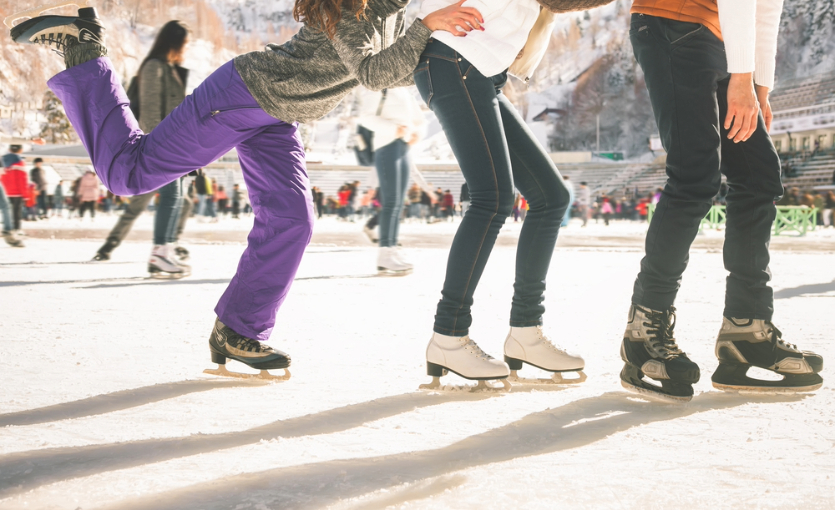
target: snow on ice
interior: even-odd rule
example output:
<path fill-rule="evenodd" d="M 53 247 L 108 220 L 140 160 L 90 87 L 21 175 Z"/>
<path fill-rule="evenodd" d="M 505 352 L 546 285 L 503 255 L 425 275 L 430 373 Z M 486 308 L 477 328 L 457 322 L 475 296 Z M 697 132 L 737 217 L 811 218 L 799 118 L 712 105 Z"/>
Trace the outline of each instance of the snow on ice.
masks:
<path fill-rule="evenodd" d="M 564 230 L 552 264 L 546 301 L 546 330 L 559 344 L 586 357 L 588 380 L 579 386 L 513 390 L 507 394 L 433 393 L 416 391 L 426 381 L 424 356 L 455 224 L 404 224 L 402 238 L 417 269 L 405 278 L 374 278 L 375 249 L 362 238 L 359 224 L 321 220 L 270 342 L 293 355 L 292 380 L 274 384 L 218 379 L 201 373 L 211 366 L 206 342 L 214 318 L 213 307 L 236 267 L 249 222 L 189 223 L 186 243 L 192 251 L 193 276 L 179 281 L 151 281 L 145 274 L 152 217 L 144 215 L 130 239 L 105 263 L 88 263 L 115 217 L 97 217 L 95 223 L 61 220 L 30 224 L 26 249 L 0 248 L 0 315 L 5 349 L 0 357 L 0 509 L 175 509 L 590 508 L 832 508 L 835 504 L 835 398 L 826 368 L 824 388 L 811 395 L 758 397 L 725 394 L 712 389 L 708 378 L 717 365 L 712 346 L 721 320 L 724 279 L 720 233 L 710 232 L 698 238 L 677 304 L 679 344 L 703 367 L 693 402 L 678 406 L 643 402 L 622 391 L 618 376 L 622 363 L 617 353 L 646 226 L 634 224 L 571 226 Z M 777 323 L 787 339 L 833 360 L 835 236 L 823 230 L 802 238 L 778 238 L 772 244 Z M 506 225 L 477 293 L 471 335 L 487 352 L 499 357 L 507 328 L 518 224 Z M 520 376 L 545 376 L 526 366 Z M 463 384 L 452 374 L 441 381 Z"/>

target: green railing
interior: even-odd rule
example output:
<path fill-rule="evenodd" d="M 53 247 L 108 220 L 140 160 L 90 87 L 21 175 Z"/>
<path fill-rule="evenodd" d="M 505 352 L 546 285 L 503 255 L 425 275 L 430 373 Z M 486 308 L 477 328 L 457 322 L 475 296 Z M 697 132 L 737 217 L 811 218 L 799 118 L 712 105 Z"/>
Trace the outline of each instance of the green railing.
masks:
<path fill-rule="evenodd" d="M 817 211 L 814 207 L 798 206 L 777 206 L 776 217 L 773 226 L 773 235 L 777 236 L 789 232 L 793 232 L 800 236 L 804 236 L 807 232 L 815 230 Z M 724 226 L 726 222 L 726 206 L 720 205 L 714 205 L 710 209 L 700 225 L 700 230 L 707 228 L 717 230 Z M 650 204 L 648 208 L 648 221 L 651 221 L 655 211 L 655 204 Z"/>

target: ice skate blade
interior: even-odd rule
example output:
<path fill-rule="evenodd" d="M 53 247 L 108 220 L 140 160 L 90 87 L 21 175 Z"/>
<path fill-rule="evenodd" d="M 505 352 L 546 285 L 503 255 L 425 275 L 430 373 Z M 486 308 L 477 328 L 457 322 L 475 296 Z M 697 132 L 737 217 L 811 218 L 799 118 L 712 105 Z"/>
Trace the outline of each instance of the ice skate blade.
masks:
<path fill-rule="evenodd" d="M 488 392 L 507 392 L 511 391 L 512 385 L 505 379 L 497 379 L 503 386 L 494 386 L 489 384 L 484 380 L 479 380 L 475 386 L 465 385 L 442 385 L 439 377 L 433 377 L 432 382 L 420 385 L 418 389 L 442 392 L 469 392 L 473 393 Z"/>
<path fill-rule="evenodd" d="M 280 376 L 271 374 L 266 370 L 261 370 L 259 374 L 251 374 L 228 371 L 224 365 L 218 365 L 218 369 L 205 369 L 203 373 L 217 376 L 234 378 L 258 380 L 263 380 L 273 382 L 281 382 L 289 380 L 291 376 L 289 369 L 285 368 L 284 371 L 284 375 Z"/>
<path fill-rule="evenodd" d="M 586 374 L 581 370 L 576 371 L 578 378 L 564 378 L 562 374 L 565 372 L 554 372 L 550 378 L 529 378 L 519 377 L 516 370 L 512 370 L 508 379 L 511 383 L 522 385 L 566 385 L 581 384 L 587 380 Z"/>
<path fill-rule="evenodd" d="M 13 14 L 4 19 L 4 24 L 10 29 L 15 27 L 14 22 L 24 18 L 33 18 L 38 16 L 47 11 L 61 7 L 72 5 L 81 8 L 89 6 L 89 2 L 85 0 L 66 0 L 50 4 L 43 5 L 35 8 Z"/>
<path fill-rule="evenodd" d="M 657 402 L 675 404 L 681 404 L 689 402 L 693 397 L 674 396 L 631 385 L 625 381 L 621 380 L 622 386 L 628 391 L 639 395 L 643 398 Z"/>
<path fill-rule="evenodd" d="M 377 276 L 390 276 L 394 277 L 399 276 L 405 276 L 410 274 L 414 271 L 412 269 L 398 270 L 393 270 L 381 267 L 378 267 L 378 271 Z"/>
<path fill-rule="evenodd" d="M 791 395 L 801 393 L 806 393 L 816 391 L 822 387 L 822 383 L 805 386 L 791 387 L 762 386 L 742 385 L 730 385 L 713 382 L 713 387 L 719 390 L 730 393 L 737 393 L 743 395 L 749 394 L 754 395 Z"/>
<path fill-rule="evenodd" d="M 178 280 L 191 275 L 187 272 L 179 273 L 156 272 L 149 272 L 149 278 L 157 280 Z"/>

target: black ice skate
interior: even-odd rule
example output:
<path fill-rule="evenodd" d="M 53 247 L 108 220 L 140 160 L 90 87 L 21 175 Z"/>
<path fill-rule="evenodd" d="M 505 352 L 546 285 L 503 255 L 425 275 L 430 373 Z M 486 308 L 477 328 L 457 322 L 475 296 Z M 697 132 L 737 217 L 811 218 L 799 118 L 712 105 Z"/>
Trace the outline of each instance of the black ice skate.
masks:
<path fill-rule="evenodd" d="M 807 351 L 800 351 L 797 347 L 782 340 L 780 331 L 769 321 L 753 319 L 745 319 L 723 318 L 723 324 L 716 342 L 716 355 L 721 363 L 712 377 L 713 386 L 719 390 L 765 393 L 794 393 L 814 391 L 820 388 L 823 380 L 819 374 L 823 367 L 823 360 L 820 355 Z M 762 380 L 749 377 L 747 373 L 751 365 L 782 375 L 782 380 Z"/>
<path fill-rule="evenodd" d="M 18 43 L 40 44 L 51 47 L 63 55 L 70 48 L 80 43 L 92 43 L 104 46 L 104 28 L 99 21 L 95 8 L 80 5 L 84 0 L 70 0 L 42 6 L 26 11 L 20 12 L 6 18 L 4 22 L 11 31 L 11 38 Z M 47 11 L 69 5 L 79 6 L 78 16 L 41 15 Z M 17 25 L 13 23 L 23 18 L 31 18 Z"/>
<path fill-rule="evenodd" d="M 217 319 L 209 340 L 209 344 L 212 362 L 219 364 L 217 369 L 205 369 L 204 373 L 221 376 L 251 379 L 263 379 L 277 381 L 288 380 L 291 375 L 288 369 L 291 363 L 290 356 L 263 343 L 243 336 L 237 333 Z M 260 374 L 248 374 L 228 371 L 225 366 L 228 357 L 261 371 Z M 271 375 L 268 371 L 273 369 L 284 369 L 284 376 Z"/>
<path fill-rule="evenodd" d="M 656 311 L 633 304 L 630 309 L 628 324 L 624 334 L 621 350 L 621 356 L 625 363 L 621 373 L 622 385 L 628 390 L 655 400 L 674 403 L 682 403 L 691 400 L 693 395 L 692 384 L 698 382 L 700 375 L 699 367 L 686 356 L 676 344 L 673 332 L 675 324 L 675 310 L 672 306 L 668 311 Z M 650 382 L 647 378 L 658 381 L 661 385 Z"/>

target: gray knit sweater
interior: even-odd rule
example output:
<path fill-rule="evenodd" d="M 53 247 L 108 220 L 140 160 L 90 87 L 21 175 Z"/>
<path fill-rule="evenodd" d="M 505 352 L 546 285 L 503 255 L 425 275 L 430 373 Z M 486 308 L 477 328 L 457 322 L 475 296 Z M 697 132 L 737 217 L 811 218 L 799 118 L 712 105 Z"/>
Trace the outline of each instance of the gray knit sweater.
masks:
<path fill-rule="evenodd" d="M 373 90 L 413 84 L 412 74 L 431 34 L 430 30 L 418 20 L 405 30 L 405 8 L 410 0 L 369 0 L 365 17 L 357 21 L 356 15 L 345 10 L 337 27 L 335 36 L 332 41 L 322 32 L 304 25 L 292 39 L 283 45 L 269 45 L 265 51 L 248 53 L 235 58 L 235 66 L 252 95 L 264 111 L 279 120 L 305 122 L 318 119 L 330 112 L 352 89 L 361 84 Z"/>

